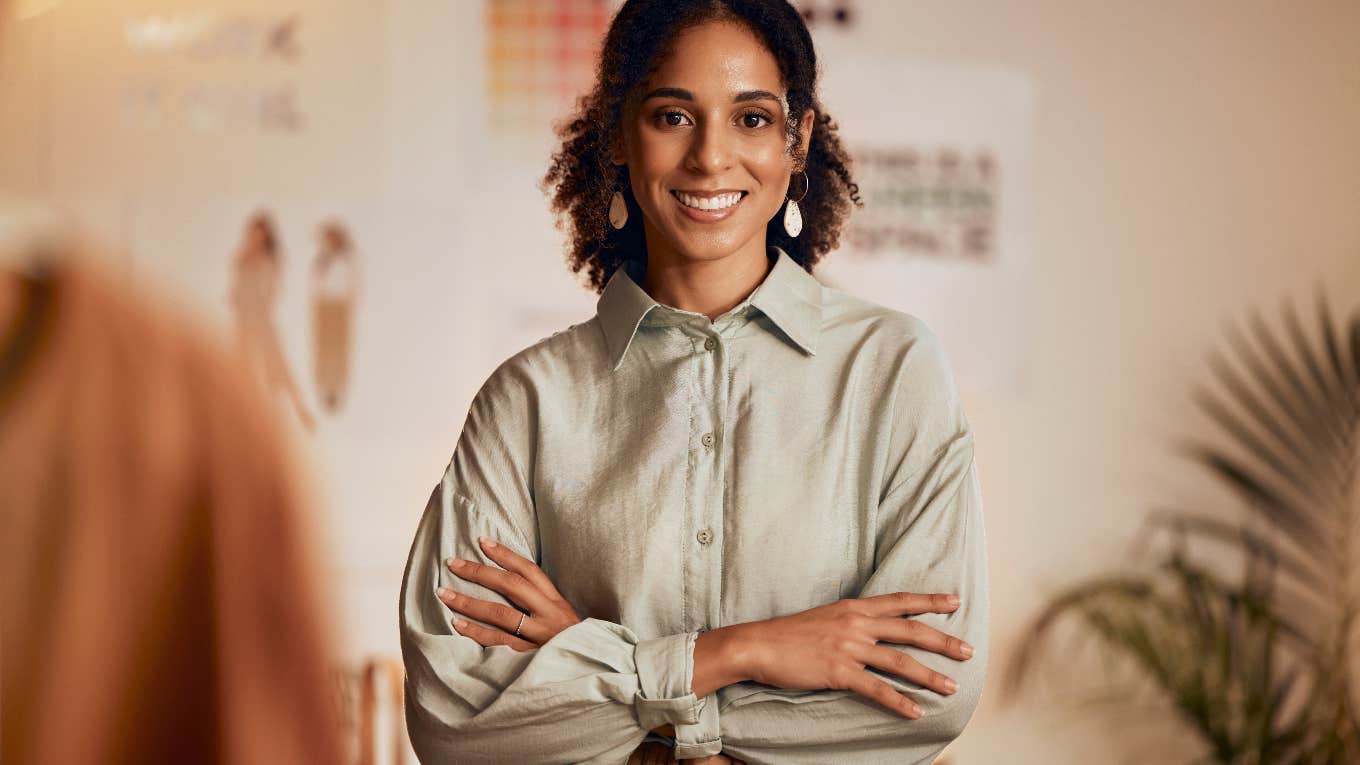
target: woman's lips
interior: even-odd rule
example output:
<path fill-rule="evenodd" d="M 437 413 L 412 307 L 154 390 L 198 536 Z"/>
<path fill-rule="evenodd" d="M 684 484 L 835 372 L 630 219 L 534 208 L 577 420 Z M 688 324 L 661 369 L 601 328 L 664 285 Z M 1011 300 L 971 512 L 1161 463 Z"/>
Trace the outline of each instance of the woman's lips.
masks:
<path fill-rule="evenodd" d="M 712 210 L 702 210 L 685 205 L 676 195 L 676 191 L 672 190 L 671 195 L 677 205 L 687 216 L 696 221 L 705 223 L 721 221 L 732 215 L 744 202 L 749 195 L 749 192 L 741 192 L 741 197 L 733 204 L 724 208 Z"/>

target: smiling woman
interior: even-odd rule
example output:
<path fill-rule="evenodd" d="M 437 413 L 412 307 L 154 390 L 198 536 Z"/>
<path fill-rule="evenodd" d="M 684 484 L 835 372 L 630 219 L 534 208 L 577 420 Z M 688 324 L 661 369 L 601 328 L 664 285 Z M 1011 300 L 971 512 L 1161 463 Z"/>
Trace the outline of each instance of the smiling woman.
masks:
<path fill-rule="evenodd" d="M 669 85 L 652 89 L 624 109 L 624 128 L 611 147 L 611 162 L 626 167 L 632 195 L 642 209 L 648 260 L 659 265 L 679 260 L 721 257 L 742 246 L 763 249 L 766 237 L 758 236 L 784 203 L 791 173 L 804 174 L 805 158 L 791 148 L 782 124 L 797 125 L 792 138 L 794 148 L 807 146 L 816 112 L 810 107 L 794 120 L 785 97 L 755 86 L 777 87 L 781 80 L 778 66 L 749 28 L 739 23 L 709 23 L 680 34 L 650 81 L 695 83 L 698 91 Z M 724 226 L 696 226 L 692 223 L 711 224 L 732 219 Z"/>
<path fill-rule="evenodd" d="M 626 261 L 645 252 L 654 257 L 674 245 L 696 257 L 715 257 L 737 242 L 778 246 L 808 271 L 838 244 L 841 227 L 853 205 L 862 205 L 836 125 L 816 98 L 816 56 L 806 26 L 787 2 L 632 2 L 616 16 L 605 41 L 596 85 L 575 116 L 560 127 L 562 143 L 542 184 L 552 190 L 552 206 L 571 226 L 571 270 L 586 271 L 592 289 L 602 290 L 609 276 Z M 796 200 L 807 233 L 790 235 L 777 214 L 787 195 Z M 629 223 L 619 230 L 607 224 L 606 213 L 616 192 L 627 206 Z M 740 193 L 740 198 L 728 214 L 714 214 L 714 195 Z M 722 227 L 694 226 L 723 220 Z M 703 26 L 704 34 L 684 34 Z M 689 193 L 688 205 L 678 193 Z"/>
<path fill-rule="evenodd" d="M 607 34 L 595 88 L 561 130 L 563 142 L 546 177 L 554 207 L 571 226 L 569 264 L 600 293 L 595 316 L 523 349 L 497 367 L 474 396 L 456 448 L 416 532 L 402 587 L 401 620 L 410 740 L 424 761 L 547 763 L 927 763 L 964 729 L 979 699 L 987 660 L 987 586 L 980 488 L 970 429 L 941 343 L 920 319 L 821 285 L 810 269 L 832 247 L 858 194 L 834 128 L 816 96 L 816 58 L 802 17 L 784 0 L 628 0 Z"/>

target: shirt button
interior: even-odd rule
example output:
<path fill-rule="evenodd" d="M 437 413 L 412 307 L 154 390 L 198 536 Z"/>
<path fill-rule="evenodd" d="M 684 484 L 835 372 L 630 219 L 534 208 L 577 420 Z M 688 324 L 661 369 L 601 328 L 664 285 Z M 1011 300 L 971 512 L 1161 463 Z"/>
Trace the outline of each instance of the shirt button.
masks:
<path fill-rule="evenodd" d="M 707 545 L 712 541 L 712 532 L 706 528 L 699 531 L 696 535 L 697 540 L 702 544 Z"/>
<path fill-rule="evenodd" d="M 712 449 L 714 442 L 714 438 L 713 433 L 709 432 L 704 434 L 701 438 L 702 444 L 707 448 Z"/>
<path fill-rule="evenodd" d="M 716 346 L 716 340 L 710 337 L 706 339 L 704 344 L 705 350 L 712 351 Z"/>

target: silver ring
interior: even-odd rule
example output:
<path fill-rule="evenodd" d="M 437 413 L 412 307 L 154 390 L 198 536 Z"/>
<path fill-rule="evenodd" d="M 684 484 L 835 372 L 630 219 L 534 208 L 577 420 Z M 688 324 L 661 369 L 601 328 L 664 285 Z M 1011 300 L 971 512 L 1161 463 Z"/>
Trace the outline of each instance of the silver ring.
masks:
<path fill-rule="evenodd" d="M 516 636 L 520 636 L 520 629 L 521 629 L 525 619 L 527 617 L 527 613 L 522 612 L 520 621 L 514 633 Z"/>

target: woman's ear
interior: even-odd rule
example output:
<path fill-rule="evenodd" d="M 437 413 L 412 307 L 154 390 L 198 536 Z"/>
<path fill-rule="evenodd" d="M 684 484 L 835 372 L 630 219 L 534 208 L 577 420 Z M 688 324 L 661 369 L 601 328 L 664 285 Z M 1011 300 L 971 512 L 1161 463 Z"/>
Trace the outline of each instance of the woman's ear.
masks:
<path fill-rule="evenodd" d="M 615 129 L 609 145 L 609 157 L 611 162 L 617 166 L 627 164 L 626 137 L 623 133 L 622 129 Z"/>

